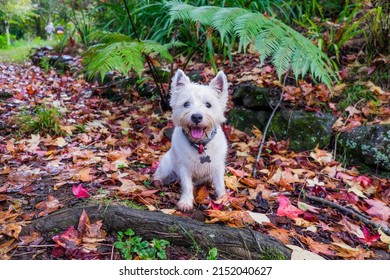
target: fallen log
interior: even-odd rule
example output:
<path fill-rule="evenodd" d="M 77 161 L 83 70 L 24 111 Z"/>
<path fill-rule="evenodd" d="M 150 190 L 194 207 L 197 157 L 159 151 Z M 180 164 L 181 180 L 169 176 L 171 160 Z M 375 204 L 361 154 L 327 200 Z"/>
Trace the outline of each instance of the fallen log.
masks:
<path fill-rule="evenodd" d="M 32 229 L 51 236 L 57 234 L 71 226 L 77 226 L 81 214 L 84 208 L 92 222 L 99 220 L 103 220 L 104 229 L 115 232 L 130 228 L 138 235 L 148 240 L 154 238 L 163 239 L 168 240 L 171 244 L 188 247 L 197 246 L 206 253 L 212 248 L 217 248 L 219 255 L 222 259 L 291 259 L 291 250 L 282 243 L 273 237 L 256 232 L 249 229 L 240 229 L 218 224 L 207 224 L 187 218 L 165 214 L 160 212 L 141 211 L 121 206 L 113 206 L 88 206 L 71 208 L 56 212 L 49 215 L 32 221 L 31 223 L 24 227 L 21 234 L 28 234 Z"/>

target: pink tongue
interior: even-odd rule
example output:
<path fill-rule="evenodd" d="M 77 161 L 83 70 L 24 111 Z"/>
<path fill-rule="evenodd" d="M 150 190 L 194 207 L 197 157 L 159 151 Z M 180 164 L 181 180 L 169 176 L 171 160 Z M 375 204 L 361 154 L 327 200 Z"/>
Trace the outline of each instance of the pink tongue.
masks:
<path fill-rule="evenodd" d="M 203 130 L 200 128 L 192 128 L 191 131 L 191 135 L 193 139 L 198 139 L 202 138 L 203 134 Z"/>

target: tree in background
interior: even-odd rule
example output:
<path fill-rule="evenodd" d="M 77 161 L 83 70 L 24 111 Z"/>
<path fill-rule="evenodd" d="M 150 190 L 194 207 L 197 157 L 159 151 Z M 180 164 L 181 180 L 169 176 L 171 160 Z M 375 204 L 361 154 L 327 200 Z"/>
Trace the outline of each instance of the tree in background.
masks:
<path fill-rule="evenodd" d="M 5 31 L 7 38 L 7 45 L 9 46 L 11 45 L 10 24 L 15 22 L 16 24 L 25 20 L 33 13 L 34 6 L 30 0 L 0 0 L 0 18 L 3 22 L 5 27 Z"/>

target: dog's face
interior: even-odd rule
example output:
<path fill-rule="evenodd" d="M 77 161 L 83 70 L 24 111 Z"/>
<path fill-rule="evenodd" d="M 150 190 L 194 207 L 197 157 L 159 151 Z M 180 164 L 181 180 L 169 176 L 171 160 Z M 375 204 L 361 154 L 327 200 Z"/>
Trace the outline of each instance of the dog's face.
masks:
<path fill-rule="evenodd" d="M 226 106 L 228 95 L 228 90 L 227 79 L 224 73 L 220 71 L 209 85 L 200 85 L 191 82 L 189 78 L 185 75 L 183 71 L 178 70 L 172 80 L 171 91 L 171 97 L 170 104 L 173 110 L 172 118 L 174 125 L 182 127 L 188 136 L 194 142 L 201 142 L 209 137 L 216 126 L 225 121 L 224 113 Z"/>

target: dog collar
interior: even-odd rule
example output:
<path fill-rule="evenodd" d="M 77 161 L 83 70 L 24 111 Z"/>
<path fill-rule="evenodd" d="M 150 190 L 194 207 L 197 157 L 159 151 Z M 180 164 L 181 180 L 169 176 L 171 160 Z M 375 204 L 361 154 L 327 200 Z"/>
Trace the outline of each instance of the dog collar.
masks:
<path fill-rule="evenodd" d="M 210 142 L 215 136 L 217 132 L 217 128 L 215 127 L 211 133 L 210 137 L 207 138 L 202 141 L 203 142 L 197 143 L 193 142 L 183 128 L 182 131 L 185 136 L 189 142 L 191 146 L 195 148 L 198 152 L 199 154 L 203 154 L 203 153 L 205 149 L 206 144 Z"/>

